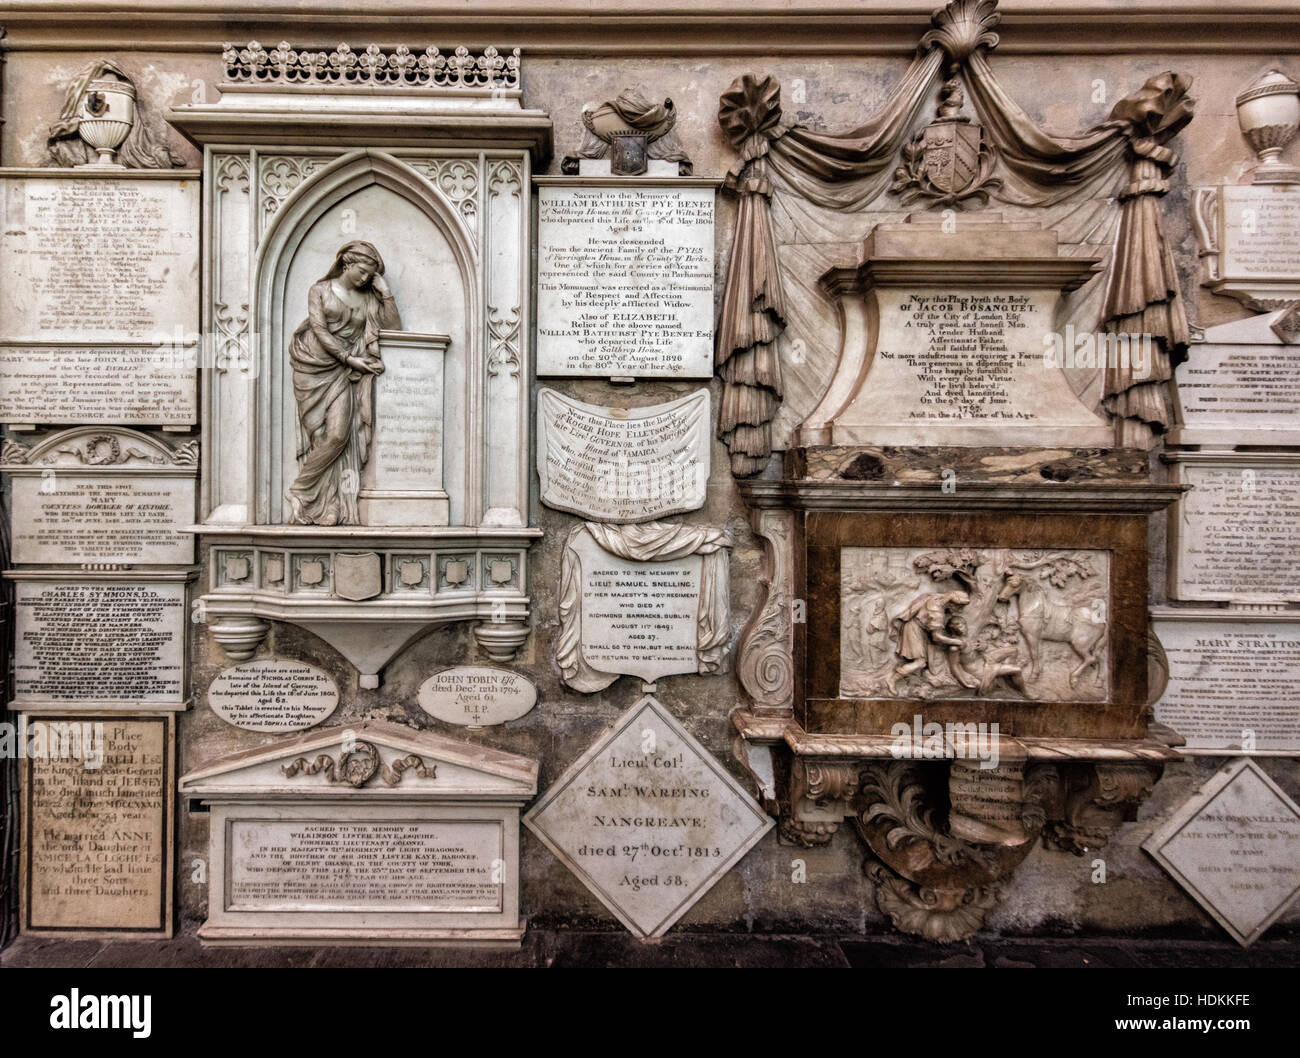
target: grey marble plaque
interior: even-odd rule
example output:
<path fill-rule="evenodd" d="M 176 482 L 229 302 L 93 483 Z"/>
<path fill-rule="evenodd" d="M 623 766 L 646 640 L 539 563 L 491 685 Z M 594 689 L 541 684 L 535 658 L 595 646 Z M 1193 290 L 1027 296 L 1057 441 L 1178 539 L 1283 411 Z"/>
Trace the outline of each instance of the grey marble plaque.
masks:
<path fill-rule="evenodd" d="M 661 936 L 761 839 L 775 823 L 709 752 L 652 696 L 644 696 L 544 793 L 525 817 L 525 824 L 562 860 L 628 929 L 642 939 Z"/>
<path fill-rule="evenodd" d="M 1252 760 L 1244 759 L 1227 765 L 1146 840 L 1142 845 L 1181 886 L 1243 946 L 1248 946 L 1261 936 L 1300 894 L 1300 808 Z"/>
<path fill-rule="evenodd" d="M 9 572 L 16 582 L 15 692 L 14 709 L 58 702 L 60 709 L 184 709 L 186 665 L 185 634 L 188 625 L 186 572 L 150 575 L 139 571 L 97 576 L 91 573 L 60 575 L 47 571 Z"/>

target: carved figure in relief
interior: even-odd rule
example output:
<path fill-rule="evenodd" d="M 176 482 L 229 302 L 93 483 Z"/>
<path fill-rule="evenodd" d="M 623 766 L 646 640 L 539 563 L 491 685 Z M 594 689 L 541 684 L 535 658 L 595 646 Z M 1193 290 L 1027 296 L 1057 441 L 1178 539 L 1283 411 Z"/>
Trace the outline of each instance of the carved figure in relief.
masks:
<path fill-rule="evenodd" d="M 1108 626 L 1103 610 L 1085 606 L 1056 603 L 1049 599 L 1044 589 L 1021 569 L 1013 568 L 1004 573 L 1004 584 L 997 601 L 1009 604 L 1012 600 L 1016 600 L 1018 615 L 1017 623 L 1028 653 L 1030 679 L 1036 679 L 1041 669 L 1041 645 L 1044 640 L 1068 644 L 1081 662 L 1068 675 L 1069 686 L 1074 687 L 1082 674 L 1092 666 L 1100 667 L 1100 653 L 1106 642 Z"/>
<path fill-rule="evenodd" d="M 904 661 L 895 667 L 886 681 L 891 694 L 897 694 L 897 682 L 915 671 L 926 669 L 928 678 L 933 682 L 942 681 L 944 662 L 963 645 L 962 640 L 950 633 L 948 627 L 950 608 L 964 606 L 971 601 L 967 592 L 958 590 L 946 593 L 928 593 L 916 598 L 892 623 L 898 641 L 897 656 Z"/>
<path fill-rule="evenodd" d="M 842 550 L 841 591 L 841 695 L 847 697 L 961 698 L 970 697 L 1041 701 L 1104 700 L 1108 692 L 1107 619 L 1109 564 L 1103 552 L 979 548 L 850 548 Z"/>
<path fill-rule="evenodd" d="M 950 655 L 951 666 L 955 676 L 964 687 L 977 690 L 979 695 L 989 695 L 999 678 L 1004 678 L 1022 694 L 1028 694 L 1022 667 L 1014 663 L 1019 655 L 1016 643 L 1003 641 L 997 624 L 988 625 L 974 636 L 970 635 L 966 620 L 961 615 L 955 615 L 949 619 L 949 630 L 961 643 L 954 655 Z"/>
<path fill-rule="evenodd" d="M 379 330 L 401 328 L 400 314 L 384 277 L 385 265 L 374 245 L 357 239 L 341 247 L 329 272 L 309 289 L 307 319 L 295 330 L 288 349 L 298 413 L 298 476 L 288 490 L 289 523 L 320 525 L 358 524 L 361 472 L 367 461 L 374 428 L 374 380 L 385 369 L 379 352 Z"/>

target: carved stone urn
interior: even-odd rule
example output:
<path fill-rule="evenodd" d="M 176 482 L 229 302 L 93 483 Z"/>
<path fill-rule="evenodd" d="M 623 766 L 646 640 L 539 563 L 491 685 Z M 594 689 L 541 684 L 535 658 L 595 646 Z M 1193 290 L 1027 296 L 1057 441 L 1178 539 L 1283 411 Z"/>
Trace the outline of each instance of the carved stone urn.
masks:
<path fill-rule="evenodd" d="M 125 168 L 114 161 L 116 152 L 129 135 L 135 120 L 136 93 L 133 84 L 114 78 L 101 78 L 90 82 L 82 99 L 79 118 L 78 133 L 84 141 L 98 152 L 97 160 L 87 165 L 97 167 Z"/>
<path fill-rule="evenodd" d="M 1236 106 L 1241 130 L 1260 160 L 1252 176 L 1252 183 L 1300 183 L 1300 169 L 1280 161 L 1281 153 L 1295 138 L 1300 128 L 1300 85 L 1279 70 L 1269 70 L 1236 98 Z"/>

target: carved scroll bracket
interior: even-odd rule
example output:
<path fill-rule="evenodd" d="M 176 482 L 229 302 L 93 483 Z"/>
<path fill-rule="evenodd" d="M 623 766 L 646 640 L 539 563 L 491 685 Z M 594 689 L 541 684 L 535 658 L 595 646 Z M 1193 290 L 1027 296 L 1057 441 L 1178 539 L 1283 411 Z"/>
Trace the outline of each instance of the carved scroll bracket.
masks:
<path fill-rule="evenodd" d="M 751 510 L 751 521 L 755 532 L 763 542 L 763 565 L 760 602 L 740 638 L 736 666 L 738 678 L 757 715 L 792 716 L 794 687 L 794 622 L 804 602 L 795 599 L 793 591 L 794 513 L 788 510 L 757 510 Z"/>

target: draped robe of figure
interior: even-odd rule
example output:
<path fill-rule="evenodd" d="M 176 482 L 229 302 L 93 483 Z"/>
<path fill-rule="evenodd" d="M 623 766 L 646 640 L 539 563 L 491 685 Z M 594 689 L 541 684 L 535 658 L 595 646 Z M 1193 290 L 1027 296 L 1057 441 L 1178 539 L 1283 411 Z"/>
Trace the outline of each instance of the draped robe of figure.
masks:
<path fill-rule="evenodd" d="M 367 460 L 374 427 L 374 374 L 358 371 L 346 363 L 347 357 L 379 358 L 379 330 L 401 328 L 400 316 L 392 299 L 385 301 L 371 289 L 360 291 L 365 305 L 354 308 L 336 294 L 332 279 L 321 279 L 310 288 L 307 319 L 296 329 L 288 349 L 298 410 L 297 452 L 300 470 L 287 495 L 291 506 L 290 524 L 338 525 L 360 523 L 358 499 L 362 470 Z M 343 423 L 349 424 L 344 436 L 338 427 Z"/>

